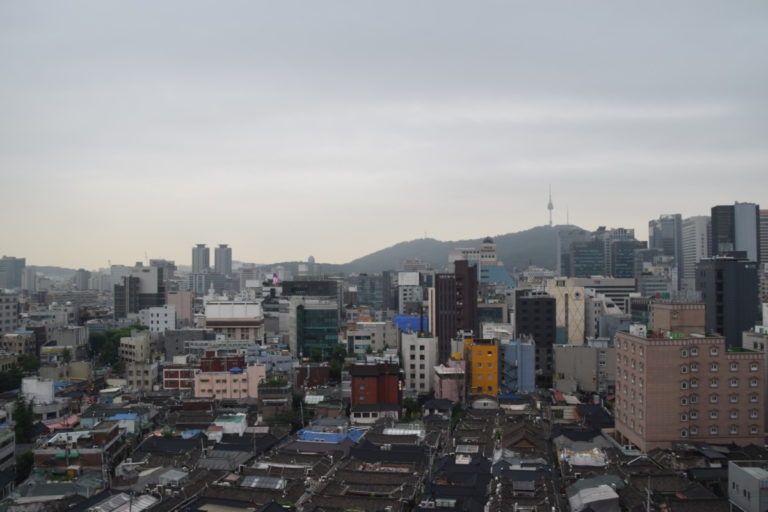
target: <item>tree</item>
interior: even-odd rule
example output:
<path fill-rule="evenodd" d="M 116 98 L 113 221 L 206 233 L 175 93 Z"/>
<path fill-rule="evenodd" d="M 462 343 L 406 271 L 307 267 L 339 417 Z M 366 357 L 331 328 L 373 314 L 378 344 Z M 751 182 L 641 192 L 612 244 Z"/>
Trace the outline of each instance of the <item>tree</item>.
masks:
<path fill-rule="evenodd" d="M 26 402 L 22 396 L 18 395 L 17 399 L 14 405 L 13 415 L 14 423 L 14 430 L 17 443 L 22 444 L 29 443 L 34 440 L 34 415 L 31 402 Z"/>
<path fill-rule="evenodd" d="M 420 407 L 417 399 L 411 398 L 406 398 L 404 401 L 404 407 L 408 416 L 413 417 L 417 415 L 420 411 Z"/>
<path fill-rule="evenodd" d="M 69 348 L 65 348 L 62 355 L 62 360 L 63 358 L 64 363 L 69 364 L 71 360 L 71 352 Z"/>
<path fill-rule="evenodd" d="M 34 457 L 32 451 L 28 451 L 17 457 L 16 462 L 16 482 L 17 484 L 22 482 L 28 477 L 31 472 L 34 462 Z"/>
<path fill-rule="evenodd" d="M 38 358 L 34 355 L 30 354 L 26 354 L 20 358 L 20 361 L 23 371 L 27 373 L 35 372 L 39 369 L 40 363 Z"/>
<path fill-rule="evenodd" d="M 340 344 L 335 346 L 330 356 L 329 371 L 329 376 L 331 380 L 337 381 L 341 381 L 341 371 L 343 368 L 345 360 L 348 354 L 346 346 Z"/>
<path fill-rule="evenodd" d="M 4 372 L 0 372 L 0 393 L 17 389 L 21 386 L 23 375 L 18 366 L 14 366 L 9 370 Z"/>

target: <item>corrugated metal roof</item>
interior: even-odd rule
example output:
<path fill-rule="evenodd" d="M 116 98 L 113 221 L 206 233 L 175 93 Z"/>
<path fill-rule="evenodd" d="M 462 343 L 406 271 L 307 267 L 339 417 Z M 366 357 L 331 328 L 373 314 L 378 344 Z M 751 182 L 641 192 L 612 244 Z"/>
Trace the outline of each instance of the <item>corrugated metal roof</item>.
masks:
<path fill-rule="evenodd" d="M 257 476 L 246 476 L 243 480 L 241 486 L 246 487 L 265 489 L 275 489 L 280 490 L 285 489 L 287 482 L 285 479 L 275 477 Z"/>

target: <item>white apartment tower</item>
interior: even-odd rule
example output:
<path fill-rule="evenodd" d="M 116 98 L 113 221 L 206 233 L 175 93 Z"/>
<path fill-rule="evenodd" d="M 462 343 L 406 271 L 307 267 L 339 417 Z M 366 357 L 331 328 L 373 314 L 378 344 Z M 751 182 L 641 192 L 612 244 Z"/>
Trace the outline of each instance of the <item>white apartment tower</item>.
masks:
<path fill-rule="evenodd" d="M 401 351 L 403 359 L 403 367 L 405 378 L 405 390 L 414 393 L 427 394 L 432 391 L 434 376 L 434 367 L 437 363 L 437 337 L 422 337 L 417 333 L 403 333 L 401 340 Z"/>

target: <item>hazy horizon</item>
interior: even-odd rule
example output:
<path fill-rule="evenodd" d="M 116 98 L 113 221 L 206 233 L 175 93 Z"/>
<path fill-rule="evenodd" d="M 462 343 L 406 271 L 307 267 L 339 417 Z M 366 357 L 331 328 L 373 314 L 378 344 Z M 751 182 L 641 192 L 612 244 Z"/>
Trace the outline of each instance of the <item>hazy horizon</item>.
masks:
<path fill-rule="evenodd" d="M 555 225 L 569 222 L 589 230 L 601 226 L 634 228 L 638 239 L 647 240 L 647 222 L 661 214 L 707 215 L 713 205 L 752 202 L 768 207 L 768 65 L 768 4 L 759 1 L 601 2 L 444 1 L 404 2 L 260 2 L 138 1 L 122 4 L 72 0 L 0 3 L 0 176 L 2 183 L 0 254 L 27 258 L 28 265 L 96 268 L 160 257 L 188 265 L 194 244 L 230 244 L 235 260 L 257 262 L 302 261 L 312 254 L 321 263 L 343 263 L 403 241 L 427 237 L 448 241 L 511 233 L 547 224 L 548 186 L 552 186 Z"/>

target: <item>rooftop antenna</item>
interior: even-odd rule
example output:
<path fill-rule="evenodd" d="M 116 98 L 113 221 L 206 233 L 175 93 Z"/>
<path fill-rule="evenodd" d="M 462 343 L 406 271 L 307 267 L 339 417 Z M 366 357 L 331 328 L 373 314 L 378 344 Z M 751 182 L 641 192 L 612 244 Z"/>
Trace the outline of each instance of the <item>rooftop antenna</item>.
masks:
<path fill-rule="evenodd" d="M 566 212 L 566 222 L 569 226 L 570 225 L 569 216 L 569 210 L 567 207 Z"/>
<path fill-rule="evenodd" d="M 551 185 L 549 185 L 549 199 L 548 203 L 547 208 L 549 212 L 549 226 L 552 227 L 553 223 L 552 216 L 552 212 L 554 207 L 553 205 L 551 193 Z"/>

